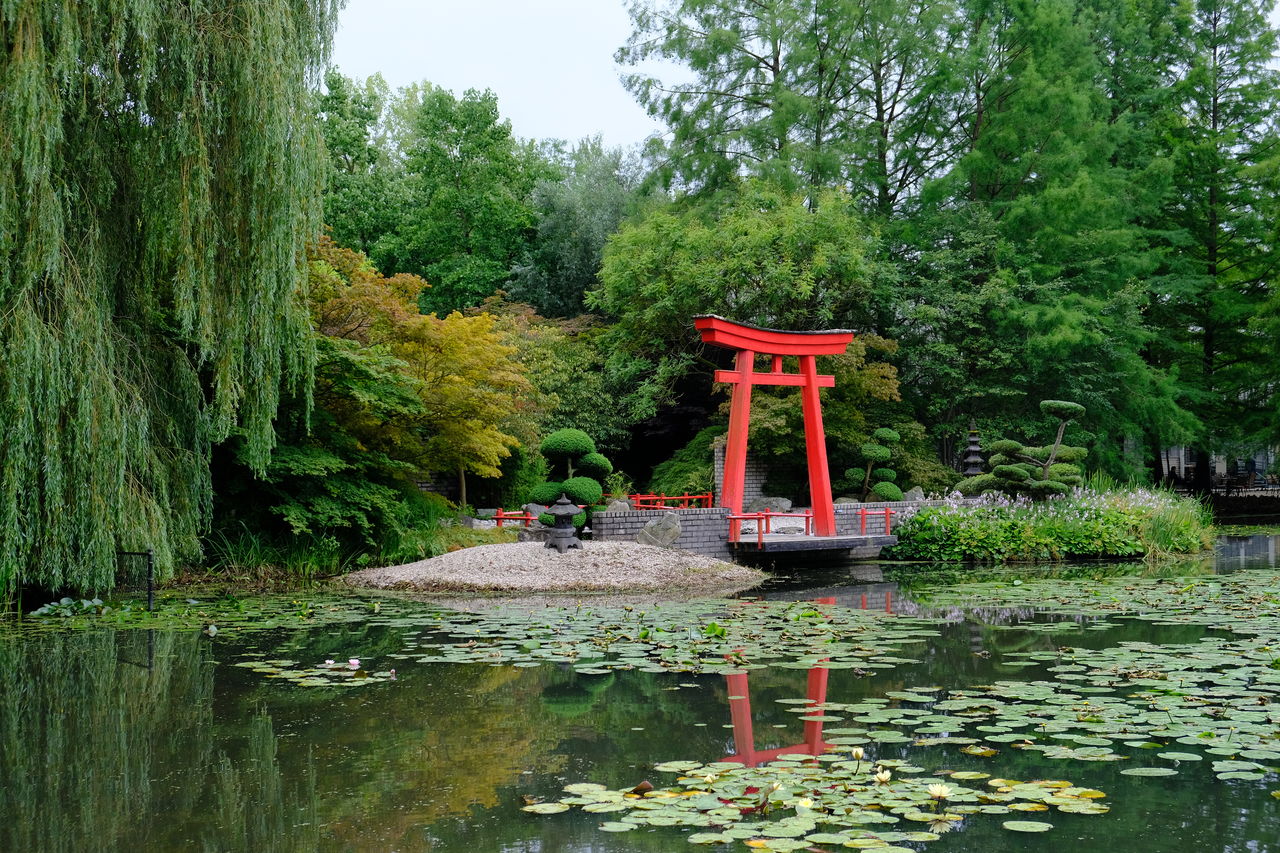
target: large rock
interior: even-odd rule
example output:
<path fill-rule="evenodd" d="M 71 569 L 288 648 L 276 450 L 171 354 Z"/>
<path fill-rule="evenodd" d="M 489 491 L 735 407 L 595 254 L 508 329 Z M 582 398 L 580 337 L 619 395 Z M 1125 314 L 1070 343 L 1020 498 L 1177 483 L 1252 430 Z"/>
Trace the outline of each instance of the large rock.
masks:
<path fill-rule="evenodd" d="M 620 512 L 631 511 L 632 507 L 629 501 L 616 499 L 608 503 L 605 510 L 607 512 Z"/>
<path fill-rule="evenodd" d="M 861 502 L 856 497 L 846 496 L 841 496 L 834 499 L 834 504 L 857 504 Z"/>
<path fill-rule="evenodd" d="M 793 505 L 790 499 L 779 497 L 766 497 L 762 496 L 751 501 L 745 509 L 745 512 L 761 512 L 765 511 L 782 512 L 789 512 Z"/>
<path fill-rule="evenodd" d="M 681 533 L 681 524 L 675 512 L 667 512 L 661 517 L 648 522 L 637 536 L 636 540 L 639 544 L 663 547 L 672 547 L 679 538 Z"/>
<path fill-rule="evenodd" d="M 904 501 L 922 501 L 926 499 L 922 487 L 916 486 L 904 493 L 903 498 Z"/>

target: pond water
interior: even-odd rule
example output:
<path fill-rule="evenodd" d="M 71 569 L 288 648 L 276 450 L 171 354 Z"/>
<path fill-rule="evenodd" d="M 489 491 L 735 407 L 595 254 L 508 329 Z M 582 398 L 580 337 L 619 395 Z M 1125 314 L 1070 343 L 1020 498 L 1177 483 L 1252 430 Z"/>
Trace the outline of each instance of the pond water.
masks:
<path fill-rule="evenodd" d="M 372 851 L 653 851 L 758 849 L 1019 850 L 1280 851 L 1280 667 L 1280 537 L 1225 538 L 1214 558 L 1161 565 L 1126 564 L 968 571 L 945 567 L 869 565 L 776 577 L 741 604 L 677 605 L 672 615 L 696 630 L 665 629 L 652 600 L 555 610 L 459 612 L 385 597 L 166 600 L 162 612 L 0 626 L 0 851 L 295 850 Z M 595 796 L 599 808 L 538 815 L 522 810 L 530 803 L 559 801 L 567 784 L 700 788 L 662 762 L 756 762 L 829 748 L 851 762 L 855 746 L 866 752 L 854 775 L 889 761 L 894 779 L 857 797 L 905 790 L 910 775 L 950 782 L 951 801 L 866 811 L 887 822 L 836 826 L 766 838 L 761 825 L 810 812 L 785 790 L 732 844 L 697 847 L 686 840 L 718 825 L 671 826 Z M 958 790 L 1000 791 L 979 773 L 1007 780 L 1058 780 L 1094 792 L 1009 812 L 1009 799 L 964 798 Z M 764 795 L 740 786 L 701 797 L 734 813 Z M 1004 827 L 1011 820 L 1052 825 L 1034 837 Z M 954 821 L 922 819 L 954 804 Z M 788 773 L 818 764 L 784 758 Z M 841 625 L 862 639 L 846 644 Z M 834 785 L 810 781 L 818 796 Z M 1110 811 L 1070 807 L 1102 802 Z"/>

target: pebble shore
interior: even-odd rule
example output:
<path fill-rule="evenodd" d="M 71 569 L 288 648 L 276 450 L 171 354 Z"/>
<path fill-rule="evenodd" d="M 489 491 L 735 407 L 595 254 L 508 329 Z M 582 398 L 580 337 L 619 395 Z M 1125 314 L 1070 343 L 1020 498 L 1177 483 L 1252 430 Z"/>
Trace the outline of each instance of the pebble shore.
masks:
<path fill-rule="evenodd" d="M 619 542 L 585 542 L 582 549 L 571 549 L 563 555 L 536 542 L 476 546 L 405 565 L 366 569 L 346 575 L 343 580 L 355 587 L 427 592 L 588 592 L 747 589 L 766 578 L 763 572 L 681 550 Z"/>

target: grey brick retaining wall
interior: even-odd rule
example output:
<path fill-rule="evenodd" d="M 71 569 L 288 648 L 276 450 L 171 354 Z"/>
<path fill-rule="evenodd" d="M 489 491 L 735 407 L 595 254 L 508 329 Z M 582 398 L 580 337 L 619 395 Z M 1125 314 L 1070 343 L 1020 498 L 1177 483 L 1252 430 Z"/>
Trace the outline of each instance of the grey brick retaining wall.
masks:
<path fill-rule="evenodd" d="M 711 508 L 675 510 L 681 526 L 681 534 L 674 547 L 719 559 L 728 560 L 732 554 L 727 542 L 728 533 L 727 508 Z M 593 514 L 590 524 L 594 541 L 635 541 L 637 535 L 646 524 L 662 516 L 662 511 L 601 512 Z"/>

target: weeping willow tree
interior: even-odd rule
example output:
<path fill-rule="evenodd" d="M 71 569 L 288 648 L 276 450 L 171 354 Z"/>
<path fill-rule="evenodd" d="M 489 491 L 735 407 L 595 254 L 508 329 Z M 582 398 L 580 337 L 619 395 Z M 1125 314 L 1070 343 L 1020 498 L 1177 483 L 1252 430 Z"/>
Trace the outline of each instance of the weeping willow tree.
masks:
<path fill-rule="evenodd" d="M 304 243 L 317 233 L 322 159 L 307 97 L 327 53 L 340 0 L 0 0 L 0 598 L 25 584 L 90 591 L 112 586 L 116 551 L 155 547 L 162 572 L 195 553 L 210 506 L 210 446 L 238 431 L 259 468 L 272 450 L 272 420 L 282 388 L 307 387 L 313 359 L 305 301 Z"/>

